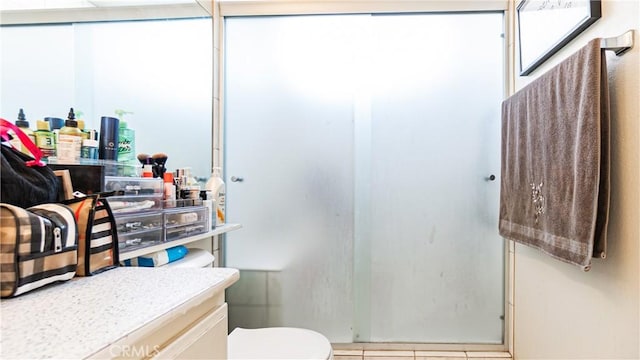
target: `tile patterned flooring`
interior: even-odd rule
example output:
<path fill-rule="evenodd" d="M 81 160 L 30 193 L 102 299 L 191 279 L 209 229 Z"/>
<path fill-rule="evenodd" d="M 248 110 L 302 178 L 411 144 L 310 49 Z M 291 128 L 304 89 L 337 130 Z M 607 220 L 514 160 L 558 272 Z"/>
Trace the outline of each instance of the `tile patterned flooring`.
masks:
<path fill-rule="evenodd" d="M 336 349 L 334 352 L 334 360 L 512 360 L 511 355 L 507 352 L 451 351 L 418 351 L 408 350 L 398 351 L 348 350 Z"/>

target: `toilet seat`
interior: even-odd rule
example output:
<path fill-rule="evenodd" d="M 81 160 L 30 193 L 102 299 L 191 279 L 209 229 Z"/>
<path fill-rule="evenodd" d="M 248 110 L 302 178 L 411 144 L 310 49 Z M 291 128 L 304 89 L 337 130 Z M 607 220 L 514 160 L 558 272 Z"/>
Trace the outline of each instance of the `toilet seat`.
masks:
<path fill-rule="evenodd" d="M 251 329 L 235 328 L 228 337 L 228 359 L 303 359 L 326 360 L 334 358 L 330 342 L 323 335 L 311 330 L 298 328 L 276 327 L 271 328 Z"/>

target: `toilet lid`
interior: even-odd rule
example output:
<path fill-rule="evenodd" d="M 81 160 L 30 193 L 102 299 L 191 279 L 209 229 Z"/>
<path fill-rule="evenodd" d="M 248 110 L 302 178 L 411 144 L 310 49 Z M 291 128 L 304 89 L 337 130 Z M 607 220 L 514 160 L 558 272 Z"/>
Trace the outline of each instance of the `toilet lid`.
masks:
<path fill-rule="evenodd" d="M 332 355 L 331 343 L 322 335 L 312 330 L 296 328 L 276 327 L 272 328 L 250 329 L 237 328 L 228 336 L 228 359 L 313 359 L 324 360 L 331 359 Z"/>

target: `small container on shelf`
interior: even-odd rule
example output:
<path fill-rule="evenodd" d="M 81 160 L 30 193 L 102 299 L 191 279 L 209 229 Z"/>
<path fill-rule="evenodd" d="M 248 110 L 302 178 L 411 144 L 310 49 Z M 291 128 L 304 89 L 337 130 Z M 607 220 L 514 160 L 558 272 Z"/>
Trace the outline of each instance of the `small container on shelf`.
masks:
<path fill-rule="evenodd" d="M 165 241 L 172 241 L 208 232 L 209 230 L 209 219 L 208 208 L 203 206 L 191 206 L 172 209 L 165 209 L 164 214 Z"/>
<path fill-rule="evenodd" d="M 203 206 L 203 202 L 202 199 L 178 199 L 174 200 L 165 200 L 164 203 L 164 208 L 167 209 L 174 208 L 197 207 Z"/>
<path fill-rule="evenodd" d="M 161 212 L 157 212 L 153 213 L 141 213 L 130 215 L 124 215 L 116 217 L 115 219 L 118 236 L 122 236 L 138 232 L 153 230 L 162 229 L 163 225 L 163 216 Z"/>
<path fill-rule="evenodd" d="M 140 231 L 134 232 L 129 232 L 124 234 L 118 233 L 119 249 L 120 253 L 127 252 L 146 247 L 163 243 L 163 235 L 162 228 L 156 228 L 158 229 Z"/>
<path fill-rule="evenodd" d="M 126 196 L 112 196 L 108 197 L 108 203 L 117 219 L 121 214 L 125 214 L 141 212 L 150 212 L 154 211 L 160 214 L 163 204 L 163 199 L 162 195 L 136 195 L 138 196 L 130 195 Z"/>
<path fill-rule="evenodd" d="M 163 216 L 161 212 L 155 212 L 153 213 L 143 213 L 128 215 L 121 215 L 115 217 L 119 243 L 119 250 L 121 253 L 134 250 L 148 246 L 163 243 Z"/>
<path fill-rule="evenodd" d="M 154 195 L 162 197 L 164 196 L 164 184 L 161 179 L 133 177 L 123 177 L 105 176 L 105 191 L 111 191 L 122 192 L 123 195 L 144 195 L 149 196 Z"/>

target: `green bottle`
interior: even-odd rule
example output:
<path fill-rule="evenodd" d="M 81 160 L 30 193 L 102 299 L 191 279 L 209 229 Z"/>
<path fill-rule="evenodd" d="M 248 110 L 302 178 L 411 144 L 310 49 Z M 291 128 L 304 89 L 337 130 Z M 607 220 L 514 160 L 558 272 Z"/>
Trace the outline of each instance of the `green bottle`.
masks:
<path fill-rule="evenodd" d="M 132 129 L 127 127 L 127 122 L 123 120 L 125 114 L 132 114 L 134 113 L 123 110 L 116 110 L 115 112 L 120 120 L 119 125 L 119 133 L 118 154 L 117 158 L 119 162 L 137 162 L 136 152 L 135 147 L 135 131 Z"/>
<path fill-rule="evenodd" d="M 35 140 L 36 145 L 41 151 L 43 155 L 43 158 L 56 157 L 56 147 L 54 133 L 50 131 L 49 122 L 41 120 L 37 120 L 37 129 L 34 133 L 36 141 Z"/>

